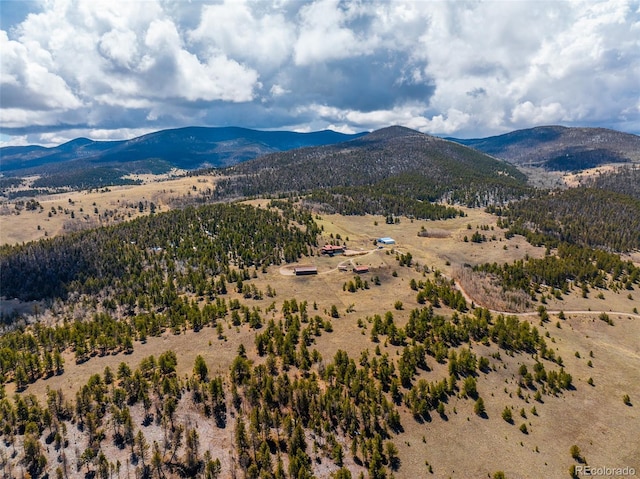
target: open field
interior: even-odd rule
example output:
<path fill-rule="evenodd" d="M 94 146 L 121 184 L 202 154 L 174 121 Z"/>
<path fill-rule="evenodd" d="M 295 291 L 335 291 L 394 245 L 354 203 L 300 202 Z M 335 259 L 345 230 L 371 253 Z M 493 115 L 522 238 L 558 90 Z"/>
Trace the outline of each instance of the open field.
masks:
<path fill-rule="evenodd" d="M 537 167 L 530 167 L 519 165 L 517 168 L 527 176 L 529 184 L 537 188 L 547 189 L 566 188 L 577 187 L 588 183 L 601 175 L 614 173 L 623 168 L 628 168 L 632 163 L 610 163 L 591 168 L 584 169 L 576 172 L 568 172 L 549 170 Z"/>
<path fill-rule="evenodd" d="M 144 181 L 139 185 L 114 186 L 90 191 L 74 191 L 52 195 L 43 195 L 33 198 L 42 206 L 30 211 L 22 207 L 19 212 L 15 205 L 19 201 L 25 202 L 29 199 L 5 201 L 0 205 L 0 244 L 14 244 L 36 240 L 82 229 L 118 223 L 150 212 L 150 204 L 154 203 L 157 212 L 165 211 L 170 208 L 173 201 L 182 197 L 196 194 L 213 187 L 213 178 L 204 176 L 171 178 L 164 175 L 157 177 L 135 177 Z"/>
<path fill-rule="evenodd" d="M 565 173 L 563 176 L 563 181 L 566 186 L 573 187 L 579 186 L 585 183 L 585 182 L 603 174 L 612 173 L 629 166 L 629 163 L 614 163 L 612 164 L 606 164 L 596 167 L 582 170 L 578 172 Z"/>
<path fill-rule="evenodd" d="M 398 448 L 401 467 L 394 475 L 399 478 L 429 477 L 450 478 L 488 477 L 500 469 L 509 478 L 568 477 L 570 464 L 577 464 L 569 452 L 572 445 L 579 446 L 588 464 L 597 467 L 632 467 L 640 472 L 640 444 L 637 440 L 637 426 L 640 418 L 640 318 L 630 313 L 638 298 L 628 299 L 627 293 L 604 291 L 605 299 L 582 298 L 578 289 L 561 300 L 548 300 L 547 310 L 564 310 L 568 319 L 560 320 L 552 314 L 548 323 L 540 324 L 536 313 L 519 317 L 539 328 L 572 377 L 575 388 L 556 396 L 544 395 L 539 403 L 533 397 L 533 390 L 524 390 L 518 398 L 518 368 L 523 364 L 532 369 L 536 359 L 527 354 L 508 355 L 504 350 L 497 359 L 497 345 L 471 344 L 476 355 L 490 358 L 491 370 L 478 377 L 478 391 L 486 406 L 486 418 L 475 415 L 473 401 L 458 394 L 447 401 L 443 418 L 433 412 L 431 422 L 416 422 L 405 404 L 398 406 L 404 431 L 392 437 Z M 376 347 L 397 361 L 403 347 L 370 340 L 370 317 L 390 311 L 398 328 L 406 325 L 411 310 L 420 306 L 409 286 L 410 280 L 435 279 L 434 269 L 451 278 L 459 267 L 490 261 L 506 262 L 525 257 L 542 257 L 545 249 L 533 247 L 519 236 L 506 241 L 491 215 L 470 208 L 466 217 L 443 221 L 412 221 L 403 217 L 398 224 L 385 224 L 384 217 L 323 215 L 316 221 L 324 228 L 323 241 L 335 240 L 339 236 L 351 251 L 363 251 L 362 255 L 325 257 L 317 253 L 303 261 L 317 266 L 319 275 L 298 277 L 272 266 L 249 281 L 260 290 L 275 289 L 276 298 L 244 299 L 233 290 L 227 296 L 264 312 L 264 321 L 282 319 L 281 307 L 283 300 L 307 301 L 309 314 L 332 320 L 333 332 L 323 332 L 309 349 L 317 349 L 326 363 L 340 350 L 344 350 L 357 361 L 365 349 L 372 358 Z M 244 345 L 255 364 L 265 361 L 255 353 L 254 332 L 246 324 L 236 327 L 225 321 L 223 340 L 209 326 L 196 333 L 190 330 L 175 335 L 167 331 L 160 336 L 135 345 L 133 353 L 95 357 L 76 365 L 71 354 L 67 354 L 64 374 L 30 384 L 24 392 L 43 399 L 47 388 L 61 388 L 69 399 L 93 374 L 102 372 L 107 365 L 114 371 L 123 360 L 135 367 L 144 357 L 174 350 L 178 358 L 178 376 L 191 374 L 196 356 L 202 354 L 212 374 L 226 374 L 240 344 Z M 222 464 L 228 466 L 227 450 L 232 442 L 231 430 L 219 430 L 204 423 L 199 426 L 203 445 L 219 452 Z M 361 276 L 369 286 L 354 293 L 344 290 L 344 284 L 355 277 L 353 271 L 338 271 L 338 265 L 350 260 L 371 269 Z M 134 191 L 162 204 L 160 193 L 135 189 L 107 193 L 102 208 L 121 197 L 134 202 Z M 421 371 L 418 377 L 433 381 L 447 377 L 447 366 L 427 357 L 430 371 Z M 196 177 L 176 180 L 167 191 L 184 192 L 198 185 Z M 463 241 L 479 228 L 491 240 L 480 244 Z M 398 244 L 377 249 L 372 240 L 385 236 L 393 237 Z M 396 254 L 412 253 L 413 266 L 399 266 Z M 598 311 L 620 311 L 611 315 L 613 327 L 598 319 Z M 506 423 L 500 415 L 506 406 L 513 410 L 514 424 Z M 125 463 L 127 453 L 111 447 L 108 452 Z M 341 317 L 330 319 L 329 311 L 335 304 Z M 160 440 L 161 434 L 150 426 L 151 439 Z M 189 422 L 189 410 L 180 410 L 179 417 Z M 453 312 L 444 306 L 435 313 L 449 315 Z M 632 406 L 624 405 L 622 396 L 628 393 Z M 47 462 L 54 465 L 57 457 L 52 452 Z M 134 414 L 139 425 L 142 416 L 139 408 Z M 14 394 L 12 382 L 7 388 L 7 395 Z M 527 434 L 520 432 L 519 425 L 526 424 Z M 345 464 L 354 465 L 348 453 Z M 273 302 L 276 308 L 265 313 Z M 425 228 L 427 236 L 417 235 Z M 550 369 L 558 367 L 545 362 Z"/>

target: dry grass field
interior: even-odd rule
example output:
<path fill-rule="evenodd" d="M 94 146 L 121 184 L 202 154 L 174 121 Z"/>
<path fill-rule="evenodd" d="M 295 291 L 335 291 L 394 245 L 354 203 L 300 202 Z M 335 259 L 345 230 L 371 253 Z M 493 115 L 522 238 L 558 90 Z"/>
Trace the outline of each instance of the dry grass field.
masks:
<path fill-rule="evenodd" d="M 416 423 L 406 406 L 399 406 L 404 431 L 394 438 L 401 462 L 396 478 L 482 478 L 502 469 L 507 478 L 569 478 L 569 467 L 576 463 L 569 452 L 572 445 L 579 446 L 588 464 L 597 467 L 633 467 L 640 475 L 640 442 L 638 438 L 640 406 L 640 318 L 630 312 L 640 302 L 640 292 L 604 292 L 604 299 L 582 297 L 577 290 L 560 300 L 548 300 L 548 311 L 565 311 L 565 321 L 552 314 L 549 322 L 540 324 L 536 313 L 520 316 L 539 328 L 572 377 L 575 388 L 558 396 L 545 395 L 539 403 L 528 390 L 518 397 L 518 368 L 524 363 L 531 369 L 536 359 L 526 354 L 509 355 L 502 351 L 499 359 L 490 356 L 498 350 L 495 345 L 472 344 L 476 355 L 490 358 L 491 372 L 479 374 L 478 391 L 486 404 L 487 417 L 474 415 L 472 399 L 452 397 L 446 405 L 444 419 L 434 412 L 431 422 Z M 451 278 L 465 265 L 544 256 L 544 248 L 533 247 L 519 236 L 506 241 L 492 216 L 480 210 L 467 209 L 465 217 L 444 221 L 413 221 L 402 217 L 398 224 L 385 224 L 385 217 L 322 215 L 317 221 L 324 229 L 323 240 L 329 241 L 339 236 L 349 249 L 361 255 L 325 257 L 317 254 L 303 261 L 317 266 L 319 275 L 299 277 L 273 266 L 250 281 L 260 290 L 275 289 L 276 297 L 259 300 L 243 299 L 234 291 L 227 295 L 265 312 L 275 300 L 276 309 L 263 314 L 265 319 L 281 319 L 280 307 L 285 299 L 307 300 L 309 314 L 328 318 L 331 307 L 336 305 L 341 317 L 332 319 L 333 332 L 324 332 L 312 346 L 328 362 L 340 348 L 357 361 L 363 350 L 373 357 L 376 346 L 393 358 L 399 357 L 403 347 L 371 341 L 367 317 L 392 311 L 396 325 L 405 326 L 411 310 L 420 306 L 409 284 L 412 279 L 434 278 L 434 269 Z M 134 353 L 95 357 L 79 365 L 67 354 L 64 374 L 30 384 L 24 393 L 43 398 L 47 388 L 61 388 L 69 398 L 94 374 L 109 366 L 114 371 L 122 360 L 136 366 L 142 358 L 169 350 L 177 352 L 179 376 L 190 374 L 197 354 L 203 355 L 212 374 L 226 374 L 240 344 L 244 345 L 255 363 L 263 361 L 255 354 L 254 332 L 245 325 L 236 328 L 227 322 L 222 340 L 211 327 L 175 335 L 169 332 L 135 345 Z M 214 180 L 195 176 L 131 187 L 113 187 L 108 192 L 78 193 L 38 199 L 45 211 L 1 216 L 2 244 L 20 242 L 43 237 L 39 225 L 51 236 L 64 232 L 69 216 L 63 213 L 48 219 L 47 212 L 52 208 L 74 208 L 78 220 L 80 207 L 95 225 L 139 215 L 138 201 L 152 201 L 165 211 L 173 198 L 212 186 Z M 201 424 L 202 446 L 217 451 L 224 466 L 229 459 L 226 452 L 233 440 L 230 430 L 222 431 Z M 338 264 L 369 265 L 370 271 L 362 275 L 370 287 L 353 293 L 343 290 L 343 285 L 354 277 L 352 270 L 339 271 Z M 421 372 L 419 376 L 431 381 L 447 377 L 447 368 L 428 356 L 429 372 Z M 400 267 L 395 253 L 412 253 L 413 267 Z M 479 228 L 489 241 L 479 244 L 463 241 Z M 378 249 L 372 240 L 388 235 L 396 240 L 396 244 Z M 102 220 L 93 217 L 94 206 L 99 212 L 114 211 L 114 218 Z M 506 423 L 500 415 L 506 406 L 513 411 L 514 424 Z M 598 319 L 598 311 L 610 311 L 613 326 Z M 628 393 L 632 406 L 624 405 L 622 396 Z M 439 308 L 437 314 L 452 314 L 447 308 Z M 110 454 L 127 456 L 114 447 Z M 183 419 L 188 420 L 189 410 L 182 410 Z M 50 455 L 49 464 L 55 464 L 55 455 Z M 526 423 L 527 434 L 518 428 Z M 377 275 L 381 285 L 372 284 Z M 10 383 L 6 393 L 14 394 Z"/>
<path fill-rule="evenodd" d="M 629 163 L 613 163 L 609 164 L 604 164 L 597 167 L 584 169 L 577 172 L 567 172 L 548 170 L 537 167 L 529 167 L 521 165 L 517 168 L 527 175 L 529 184 L 538 188 L 557 188 L 576 187 L 585 183 L 602 174 L 614 172 L 624 167 L 628 167 Z"/>
<path fill-rule="evenodd" d="M 16 202 L 21 200 L 5 201 L 0 205 L 0 244 L 14 244 L 36 240 L 86 228 L 112 224 L 134 218 L 143 214 L 149 214 L 149 203 L 155 203 L 158 212 L 165 211 L 171 207 L 172 201 L 213 187 L 213 179 L 205 176 L 195 177 L 184 176 L 175 178 L 164 175 L 155 177 L 145 175 L 134 177 L 143 181 L 140 185 L 115 186 L 89 191 L 74 191 L 52 195 L 43 195 L 35 197 L 42 207 L 28 212 L 24 207 L 18 213 Z M 144 207 L 142 213 L 139 208 L 141 201 Z"/>

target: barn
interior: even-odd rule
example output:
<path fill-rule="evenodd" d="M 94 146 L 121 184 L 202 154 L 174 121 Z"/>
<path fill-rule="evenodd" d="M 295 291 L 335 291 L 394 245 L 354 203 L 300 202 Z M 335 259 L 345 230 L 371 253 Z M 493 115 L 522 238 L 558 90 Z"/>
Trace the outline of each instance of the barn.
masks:
<path fill-rule="evenodd" d="M 369 272 L 369 267 L 366 265 L 358 265 L 353 267 L 353 272 L 359 274 L 365 273 Z"/>
<path fill-rule="evenodd" d="M 381 244 L 386 245 L 392 245 L 396 244 L 395 240 L 393 238 L 387 237 L 381 237 L 383 238 L 378 238 L 376 241 Z"/>
<path fill-rule="evenodd" d="M 294 272 L 296 276 L 309 275 L 314 275 L 318 274 L 318 271 L 316 266 L 304 265 L 302 266 L 298 266 L 294 267 Z"/>

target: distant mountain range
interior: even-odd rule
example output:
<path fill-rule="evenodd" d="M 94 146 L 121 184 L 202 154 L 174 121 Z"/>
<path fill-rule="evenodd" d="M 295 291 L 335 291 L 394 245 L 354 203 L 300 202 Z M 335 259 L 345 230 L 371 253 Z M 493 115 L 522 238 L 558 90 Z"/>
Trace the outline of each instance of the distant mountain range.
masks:
<path fill-rule="evenodd" d="M 192 170 L 207 167 L 224 167 L 274 152 L 304 147 L 338 143 L 359 137 L 366 133 L 350 135 L 328 130 L 308 133 L 299 133 L 287 131 L 261 131 L 236 127 L 209 128 L 205 127 L 188 127 L 177 129 L 159 131 L 129 140 L 115 141 L 94 141 L 84 138 L 79 138 L 53 148 L 36 146 L 5 147 L 0 149 L 0 171 L 7 176 L 38 174 L 52 175 L 68 172 L 72 169 L 85 169 L 95 167 L 108 167 L 120 171 L 124 174 L 135 173 L 163 172 L 173 168 Z"/>
<path fill-rule="evenodd" d="M 517 131 L 499 136 L 477 139 L 435 138 L 406 128 L 390 127 L 372 133 L 344 134 L 328 130 L 309 133 L 299 133 L 287 131 L 264 131 L 235 127 L 191 127 L 159 131 L 129 140 L 115 141 L 94 141 L 81 137 L 56 147 L 26 146 L 0 148 L 0 172 L 6 177 L 23 177 L 29 175 L 42 175 L 33 188 L 88 188 L 135 182 L 126 175 L 145 173 L 164 173 L 173 168 L 192 170 L 210 167 L 228 167 L 261 157 L 270 162 L 289 161 L 298 154 L 292 151 L 302 148 L 342 145 L 338 150 L 321 150 L 300 154 L 292 166 L 301 169 L 299 182 L 318 166 L 311 160 L 321 155 L 334 171 L 343 169 L 342 165 L 332 163 L 332 156 L 325 157 L 325 151 L 339 152 L 341 158 L 350 149 L 369 149 L 369 158 L 364 161 L 367 168 L 358 168 L 360 179 L 351 178 L 350 182 L 378 181 L 382 170 L 403 170 L 406 158 L 399 157 L 396 150 L 414 155 L 407 138 L 418 139 L 419 150 L 426 154 L 429 150 L 421 150 L 427 143 L 436 149 L 442 157 L 459 158 L 461 153 L 453 145 L 460 144 L 517 166 L 538 167 L 550 170 L 573 171 L 609 163 L 640 163 L 640 136 L 599 128 L 573 128 L 549 126 Z M 467 167 L 487 166 L 484 156 L 477 156 Z M 374 153 L 371 149 L 375 143 L 384 153 Z M 259 162 L 247 167 L 253 169 L 265 163 Z M 281 152 L 291 152 L 283 156 L 269 156 Z M 300 158 L 306 158 L 310 165 L 300 163 Z M 385 161 L 381 157 L 394 158 Z"/>
<path fill-rule="evenodd" d="M 539 167 L 549 170 L 564 171 L 573 171 L 595 167 L 608 163 L 640 163 L 640 136 L 601 128 L 585 128 L 553 126 L 545 126 L 516 131 L 498 136 L 476 139 L 450 139 L 511 163 L 518 166 Z"/>

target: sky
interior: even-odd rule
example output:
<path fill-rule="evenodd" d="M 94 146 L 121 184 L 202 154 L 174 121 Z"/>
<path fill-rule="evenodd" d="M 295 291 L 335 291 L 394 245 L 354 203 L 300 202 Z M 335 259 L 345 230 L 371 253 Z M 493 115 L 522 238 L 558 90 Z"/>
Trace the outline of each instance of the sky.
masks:
<path fill-rule="evenodd" d="M 223 1 L 115 0 L 0 0 L 0 146 L 35 144 L 53 146 L 80 136 L 100 140 L 132 138 L 151 131 L 186 126 L 237 126 L 267 130 L 314 131 L 328 129 L 349 133 L 401 125 L 434 135 L 474 139 L 542 125 L 595 126 L 640 134 L 640 0 L 487 0 L 430 1 L 426 0 L 227 0 Z"/>

